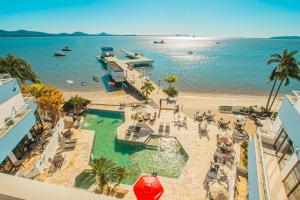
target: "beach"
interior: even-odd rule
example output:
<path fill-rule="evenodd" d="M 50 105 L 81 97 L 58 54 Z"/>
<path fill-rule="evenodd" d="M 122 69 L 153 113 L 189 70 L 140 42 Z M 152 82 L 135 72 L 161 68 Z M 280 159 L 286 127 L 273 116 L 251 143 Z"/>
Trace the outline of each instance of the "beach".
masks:
<path fill-rule="evenodd" d="M 208 110 L 217 111 L 220 105 L 227 106 L 255 106 L 253 105 L 261 106 L 265 106 L 268 96 L 250 95 L 236 95 L 224 94 L 202 93 L 186 93 L 180 93 L 177 98 L 176 96 L 177 104 L 183 105 L 183 111 L 189 116 L 193 116 L 194 112 L 197 111 L 204 112 Z M 138 102 L 139 100 L 135 98 L 132 94 L 121 91 L 113 92 L 108 92 L 100 90 L 98 91 L 75 91 L 63 90 L 64 99 L 68 99 L 72 96 L 78 95 L 88 99 L 92 101 L 92 103 L 103 104 L 112 104 L 119 105 L 119 103 L 129 103 Z"/>

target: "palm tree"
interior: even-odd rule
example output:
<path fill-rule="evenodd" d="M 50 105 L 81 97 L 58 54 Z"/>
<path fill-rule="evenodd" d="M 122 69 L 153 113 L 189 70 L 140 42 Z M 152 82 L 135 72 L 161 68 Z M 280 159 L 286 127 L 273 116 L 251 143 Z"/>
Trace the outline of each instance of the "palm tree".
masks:
<path fill-rule="evenodd" d="M 106 159 L 106 158 L 101 157 L 93 160 L 89 164 L 91 168 L 91 169 L 88 170 L 88 172 L 91 176 L 95 177 L 96 183 L 98 186 L 99 192 L 102 193 L 103 193 L 105 187 L 109 188 L 109 183 L 114 182 L 117 180 L 118 180 L 118 172 L 119 168 L 116 164 L 116 163 L 111 160 Z"/>
<path fill-rule="evenodd" d="M 175 75 L 171 75 L 169 76 L 165 79 L 165 83 L 166 81 L 169 85 L 168 90 L 170 94 L 171 86 L 172 88 L 172 83 L 176 82 L 177 78 Z"/>
<path fill-rule="evenodd" d="M 72 96 L 69 100 L 69 102 L 73 109 L 73 111 L 76 117 L 78 116 L 79 110 L 81 108 L 85 106 L 86 106 L 86 104 L 87 100 L 77 95 L 74 97 Z"/>
<path fill-rule="evenodd" d="M 274 81 L 269 97 L 266 108 L 266 111 L 270 111 L 275 101 L 283 82 L 285 82 L 285 86 L 289 85 L 290 81 L 290 78 L 300 81 L 300 69 L 297 62 L 295 57 L 294 57 L 297 52 L 298 51 L 294 51 L 288 52 L 288 50 L 284 48 L 283 50 L 282 48 L 282 55 L 276 54 L 271 55 L 271 57 L 268 62 L 268 64 L 272 64 L 275 63 L 277 64 L 275 68 L 273 70 L 270 77 L 270 80 L 274 80 Z M 280 82 L 277 88 L 275 95 L 269 108 L 268 108 L 271 97 L 272 94 L 275 86 L 278 79 Z"/>
<path fill-rule="evenodd" d="M 112 192 L 114 191 L 117 186 L 119 186 L 122 181 L 127 178 L 130 174 L 126 169 L 127 168 L 122 167 L 118 167 L 117 170 L 117 179 L 114 181 L 116 182 L 112 190 Z"/>
<path fill-rule="evenodd" d="M 27 79 L 28 80 L 34 83 L 38 83 L 39 81 L 39 79 L 37 75 L 33 70 L 29 64 L 24 60 L 19 58 L 17 58 L 12 54 L 8 54 L 6 58 L 4 58 L 0 57 L 0 73 L 9 73 L 12 77 L 17 78 L 20 82 L 24 83 Z"/>
<path fill-rule="evenodd" d="M 146 99 L 146 104 L 148 101 L 148 97 L 155 89 L 154 85 L 150 82 L 148 81 L 144 82 L 144 83 L 141 88 L 142 92 L 144 95 Z"/>

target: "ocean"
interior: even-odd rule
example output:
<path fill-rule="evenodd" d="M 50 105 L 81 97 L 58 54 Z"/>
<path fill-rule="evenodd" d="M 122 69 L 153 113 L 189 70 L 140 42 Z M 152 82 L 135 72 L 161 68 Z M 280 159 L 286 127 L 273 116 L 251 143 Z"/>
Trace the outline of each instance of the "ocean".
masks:
<path fill-rule="evenodd" d="M 153 67 L 145 69 L 148 76 L 155 81 L 161 80 L 162 86 L 166 85 L 163 80 L 168 75 L 173 74 L 177 76 L 179 80 L 174 84 L 180 91 L 187 92 L 200 92 L 215 93 L 238 94 L 267 94 L 271 86 L 268 82 L 268 77 L 274 66 L 269 66 L 266 64 L 270 55 L 274 53 L 281 53 L 281 48 L 286 48 L 289 50 L 300 50 L 300 40 L 286 39 L 270 39 L 236 38 L 182 37 L 136 36 L 107 36 L 103 37 L 60 37 L 38 38 L 0 38 L 0 56 L 5 56 L 10 53 L 27 60 L 38 74 L 43 82 L 60 88 L 66 90 L 104 90 L 102 83 L 93 81 L 92 76 L 100 77 L 107 74 L 102 64 L 97 61 L 96 56 L 101 53 L 101 47 L 108 46 L 113 47 L 116 53 L 120 58 L 125 57 L 117 50 L 124 49 L 128 51 L 142 53 L 147 57 L 154 59 Z M 68 52 L 66 57 L 54 57 L 54 52 L 61 49 L 65 45 L 71 47 L 74 51 Z M 286 93 L 296 89 L 300 90 L 300 84 L 294 80 L 291 80 L 291 84 L 287 87 L 283 86 L 281 92 Z M 153 40 L 164 40 L 166 44 L 154 44 Z M 75 84 L 68 84 L 66 80 L 72 80 Z M 80 82 L 86 82 L 88 86 L 82 86 Z M 300 61 L 300 51 L 296 58 Z M 188 54 L 190 50 L 194 54 Z"/>

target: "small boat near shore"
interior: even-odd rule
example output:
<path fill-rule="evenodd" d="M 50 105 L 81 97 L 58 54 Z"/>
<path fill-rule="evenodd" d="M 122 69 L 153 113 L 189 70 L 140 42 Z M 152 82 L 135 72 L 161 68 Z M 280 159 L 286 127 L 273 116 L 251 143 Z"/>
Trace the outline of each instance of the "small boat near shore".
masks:
<path fill-rule="evenodd" d="M 65 45 L 62 49 L 62 51 L 72 51 L 72 49 L 70 47 L 66 46 Z"/>
<path fill-rule="evenodd" d="M 60 51 L 56 51 L 54 54 L 54 56 L 58 57 L 61 56 L 66 56 L 66 53 L 64 53 Z"/>
<path fill-rule="evenodd" d="M 162 41 L 154 41 L 154 44 L 164 44 L 165 43 L 164 40 L 160 40 Z"/>

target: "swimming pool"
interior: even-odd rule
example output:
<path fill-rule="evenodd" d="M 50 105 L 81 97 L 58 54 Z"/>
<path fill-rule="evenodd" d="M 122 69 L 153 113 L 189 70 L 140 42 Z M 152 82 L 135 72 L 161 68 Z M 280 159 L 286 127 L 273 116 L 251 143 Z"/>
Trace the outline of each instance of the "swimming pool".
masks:
<path fill-rule="evenodd" d="M 113 160 L 120 165 L 125 167 L 132 172 L 132 175 L 127 179 L 123 181 L 123 183 L 132 185 L 141 173 L 148 173 L 157 172 L 158 176 L 163 176 L 175 178 L 179 177 L 181 172 L 184 167 L 187 160 L 188 156 L 175 138 L 170 138 L 154 137 L 148 139 L 146 145 L 138 145 L 121 142 L 119 142 L 116 138 L 117 127 L 123 123 L 124 119 L 124 114 L 120 112 L 105 111 L 101 110 L 90 109 L 85 116 L 83 127 L 84 129 L 93 130 L 95 131 L 95 136 L 92 151 L 92 158 L 105 157 Z M 80 187 L 81 183 L 87 182 L 89 181 L 82 179 L 78 185 Z"/>

